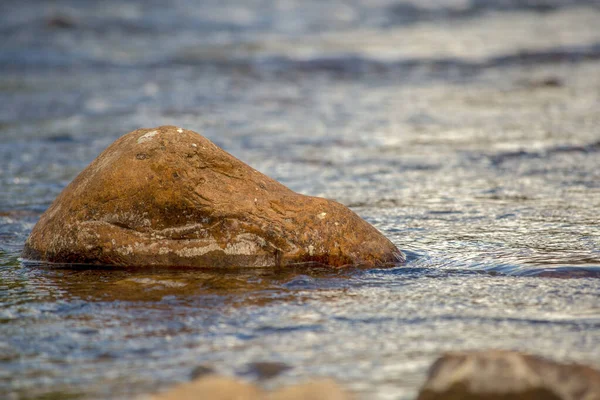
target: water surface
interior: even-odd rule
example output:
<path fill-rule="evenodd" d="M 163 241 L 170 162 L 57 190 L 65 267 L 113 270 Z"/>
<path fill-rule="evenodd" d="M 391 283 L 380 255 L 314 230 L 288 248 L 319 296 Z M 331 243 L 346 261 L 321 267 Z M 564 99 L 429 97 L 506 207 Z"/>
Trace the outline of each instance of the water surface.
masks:
<path fill-rule="evenodd" d="M 154 1 L 65 1 L 3 1 L 0 5 L 0 222 L 0 391 L 10 399 L 57 398 L 133 398 L 162 390 L 188 379 L 194 367 L 206 366 L 272 387 L 329 375 L 367 399 L 410 399 L 415 395 L 432 361 L 446 350 L 498 348 L 528 351 L 562 361 L 575 361 L 600 367 L 600 60 L 600 3 L 593 1 L 346 1 L 172 1 L 168 7 Z M 234 155 L 299 192 L 337 199 L 373 224 L 409 255 L 407 265 L 385 270 L 272 270 L 188 271 L 63 268 L 23 264 L 18 257 L 32 226 L 61 190 L 112 141 L 134 128 L 173 124 L 200 132 Z M 273 380 L 260 380 L 247 365 L 259 361 L 283 362 L 291 367 Z"/>

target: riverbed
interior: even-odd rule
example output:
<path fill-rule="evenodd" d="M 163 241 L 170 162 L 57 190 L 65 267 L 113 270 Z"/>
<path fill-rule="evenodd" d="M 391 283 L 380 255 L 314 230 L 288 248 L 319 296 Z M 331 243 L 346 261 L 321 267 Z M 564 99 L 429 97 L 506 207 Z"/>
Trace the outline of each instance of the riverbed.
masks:
<path fill-rule="evenodd" d="M 222 374 L 244 378 L 270 388 L 328 375 L 364 399 L 413 399 L 432 362 L 444 351 L 493 348 L 521 350 L 557 360 L 600 366 L 600 29 L 600 2 L 545 0 L 534 2 L 473 0 L 413 1 L 171 1 L 168 6 L 156 1 L 4 1 L 0 5 L 0 204 L 0 390 L 8 399 L 63 398 L 105 399 L 142 397 L 188 380 L 195 367 L 207 366 Z M 300 193 L 336 199 L 374 225 L 408 255 L 407 263 L 390 269 L 271 269 L 193 270 L 76 268 L 25 263 L 18 258 L 31 227 L 64 187 L 111 142 L 133 129 L 173 124 L 201 133 L 235 156 Z M 251 365 L 258 361 L 281 362 L 290 367 L 273 379 L 263 379 Z"/>

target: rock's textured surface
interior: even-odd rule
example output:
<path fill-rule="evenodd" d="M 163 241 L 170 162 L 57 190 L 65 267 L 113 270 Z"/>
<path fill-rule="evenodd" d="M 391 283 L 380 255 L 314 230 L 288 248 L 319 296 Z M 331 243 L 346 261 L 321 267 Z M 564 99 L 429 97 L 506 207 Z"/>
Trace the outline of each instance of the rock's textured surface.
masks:
<path fill-rule="evenodd" d="M 538 400 L 600 400 L 600 372 L 586 366 L 578 365 L 561 364 L 538 357 L 509 351 L 483 351 L 481 352 L 449 353 L 437 360 L 432 367 L 427 381 L 421 390 L 418 400 L 448 400 L 459 399 L 472 400 L 476 399 L 497 400 L 503 399 Z"/>
<path fill-rule="evenodd" d="M 352 396 L 342 389 L 338 384 L 331 380 L 318 380 L 287 387 L 271 392 L 265 392 L 251 384 L 231 378 L 210 375 L 192 382 L 180 385 L 163 394 L 155 396 L 152 400 L 201 400 L 205 399 L 218 400 L 338 400 L 351 400 Z"/>
<path fill-rule="evenodd" d="M 197 133 L 172 126 L 164 126 L 153 129 L 141 129 L 123 136 L 106 149 L 59 195 L 34 228 L 25 245 L 23 258 L 63 263 L 84 263 L 132 266 L 180 266 L 203 267 L 250 266 L 281 266 L 292 263 L 315 262 L 337 267 L 352 264 L 375 266 L 402 261 L 404 256 L 388 239 L 346 207 L 334 201 L 298 194 L 240 161 Z"/>

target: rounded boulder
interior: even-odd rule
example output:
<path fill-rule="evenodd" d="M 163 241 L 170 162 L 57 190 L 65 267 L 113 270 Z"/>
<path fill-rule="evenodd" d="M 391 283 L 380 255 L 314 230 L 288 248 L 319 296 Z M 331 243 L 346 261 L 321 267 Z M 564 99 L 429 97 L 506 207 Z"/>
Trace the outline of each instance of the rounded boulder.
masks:
<path fill-rule="evenodd" d="M 57 263 L 100 264 L 127 266 L 236 267 L 282 266 L 300 263 L 318 263 L 336 267 L 351 265 L 380 266 L 402 262 L 405 256 L 386 237 L 346 207 L 332 200 L 298 194 L 235 158 L 198 133 L 173 126 L 136 130 L 118 139 L 104 151 L 64 189 L 36 224 L 25 244 L 23 258 Z"/>

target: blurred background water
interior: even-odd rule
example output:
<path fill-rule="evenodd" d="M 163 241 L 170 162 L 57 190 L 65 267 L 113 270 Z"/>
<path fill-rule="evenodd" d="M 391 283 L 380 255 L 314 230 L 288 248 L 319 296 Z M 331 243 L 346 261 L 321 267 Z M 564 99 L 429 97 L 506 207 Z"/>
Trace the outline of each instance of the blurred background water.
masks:
<path fill-rule="evenodd" d="M 134 398 L 189 380 L 192 369 L 203 365 L 271 387 L 329 375 L 365 399 L 413 399 L 430 363 L 445 350 L 495 348 L 518 349 L 560 360 L 600 365 L 600 6 L 599 0 L 347 0 L 146 1 L 2 0 L 0 10 L 0 397 L 9 399 L 60 398 Z M 23 265 L 18 258 L 24 242 L 37 219 L 66 185 L 113 140 L 133 129 L 171 124 L 199 131 L 229 152 L 298 192 L 333 198 L 351 207 L 409 254 L 408 264 L 387 270 L 311 271 L 142 271 L 61 269 Z M 280 361 L 292 367 L 274 379 L 263 380 L 248 366 L 257 361 Z"/>

